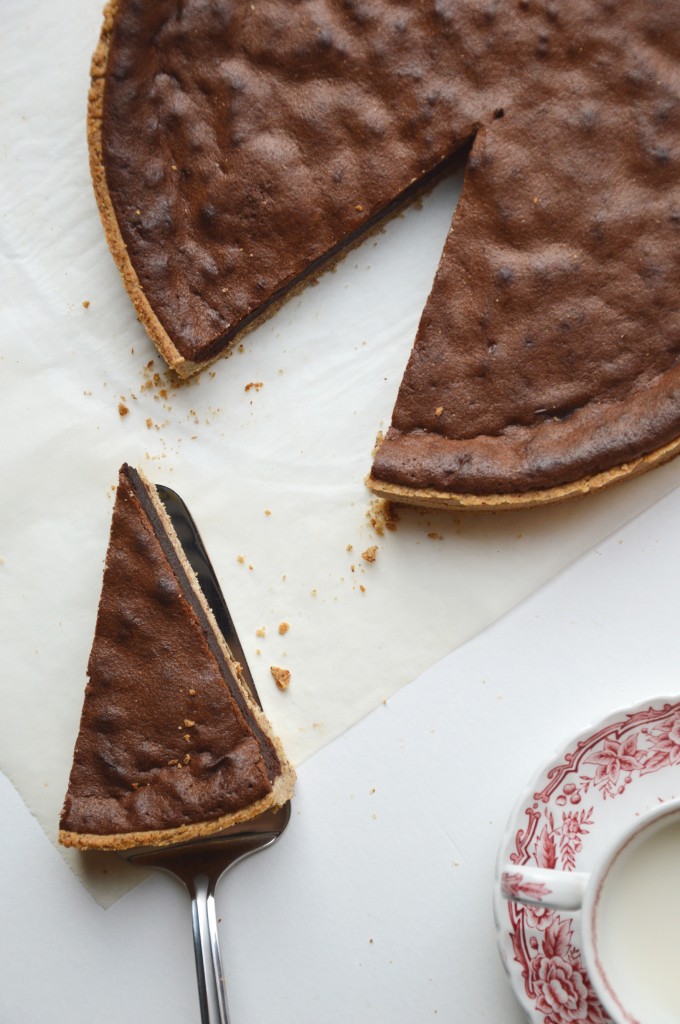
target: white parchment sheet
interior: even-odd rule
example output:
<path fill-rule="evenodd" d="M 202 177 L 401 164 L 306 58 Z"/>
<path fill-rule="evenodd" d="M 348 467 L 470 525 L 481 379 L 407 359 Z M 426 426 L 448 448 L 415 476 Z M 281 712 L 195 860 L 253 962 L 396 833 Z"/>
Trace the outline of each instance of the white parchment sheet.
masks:
<path fill-rule="evenodd" d="M 405 511 L 394 531 L 378 537 L 366 517 L 372 499 L 363 484 L 377 430 L 386 426 L 460 187 L 460 178 L 450 179 L 281 310 L 237 351 L 190 384 L 174 386 L 134 314 L 104 241 L 90 183 L 84 134 L 89 61 L 100 30 L 100 0 L 5 0 L 0 48 L 1 103 L 0 196 L 2 424 L 0 518 L 3 725 L 0 764 L 51 837 L 55 838 L 80 712 L 118 467 L 125 460 L 179 491 L 193 512 L 220 578 L 265 707 L 295 762 L 310 756 L 441 657 L 489 624 L 584 551 L 678 484 L 680 462 L 585 501 L 540 511 L 476 518 Z M 101 902 L 108 903 L 140 876 L 111 856 L 68 857 Z M 273 664 L 291 670 L 290 689 L 279 693 L 269 672 Z M 360 554 L 376 543 L 377 559 L 369 565 Z M 547 693 L 550 680 L 535 681 Z"/>

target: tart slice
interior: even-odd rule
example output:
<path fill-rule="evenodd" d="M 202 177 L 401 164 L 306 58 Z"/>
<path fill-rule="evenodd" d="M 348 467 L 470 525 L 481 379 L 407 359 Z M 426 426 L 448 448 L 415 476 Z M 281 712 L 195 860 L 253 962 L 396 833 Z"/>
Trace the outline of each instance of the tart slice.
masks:
<path fill-rule="evenodd" d="M 163 845 L 214 833 L 283 804 L 291 796 L 295 774 L 266 718 L 252 698 L 190 566 L 156 490 L 141 473 L 124 464 L 120 473 L 80 726 L 58 837 L 63 845 L 89 849 L 125 849 L 140 845 Z"/>

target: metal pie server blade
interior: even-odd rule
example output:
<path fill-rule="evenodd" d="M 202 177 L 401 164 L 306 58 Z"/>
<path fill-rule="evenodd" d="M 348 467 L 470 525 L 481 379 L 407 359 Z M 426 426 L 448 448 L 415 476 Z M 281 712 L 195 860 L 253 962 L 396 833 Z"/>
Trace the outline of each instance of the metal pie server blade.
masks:
<path fill-rule="evenodd" d="M 218 938 L 215 893 L 217 883 L 224 872 L 246 857 L 270 846 L 279 838 L 289 822 L 291 810 L 289 800 L 281 807 L 215 835 L 159 848 L 137 848 L 120 854 L 131 864 L 159 869 L 173 874 L 183 882 L 191 896 L 193 932 L 199 999 L 202 1024 L 229 1024 L 226 990 Z M 171 520 L 188 561 L 197 574 L 201 588 L 234 657 L 242 667 L 242 675 L 258 705 L 259 697 L 232 619 L 198 530 L 186 505 L 175 491 L 158 485 L 157 492 Z"/>

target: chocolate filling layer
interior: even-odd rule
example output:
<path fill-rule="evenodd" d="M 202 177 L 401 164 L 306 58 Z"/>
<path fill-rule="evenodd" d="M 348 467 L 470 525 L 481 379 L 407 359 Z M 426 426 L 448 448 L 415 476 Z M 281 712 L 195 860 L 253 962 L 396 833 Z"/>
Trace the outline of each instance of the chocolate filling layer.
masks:
<path fill-rule="evenodd" d="M 134 468 L 125 463 L 122 468 L 151 525 L 165 555 L 177 579 L 185 599 L 194 612 L 201 626 L 206 642 L 222 673 L 224 680 L 243 716 L 248 721 L 260 747 L 270 781 L 274 780 L 280 772 L 280 763 L 274 747 L 270 739 L 262 730 L 250 710 L 240 687 L 235 679 L 209 621 L 170 539 L 142 480 Z"/>

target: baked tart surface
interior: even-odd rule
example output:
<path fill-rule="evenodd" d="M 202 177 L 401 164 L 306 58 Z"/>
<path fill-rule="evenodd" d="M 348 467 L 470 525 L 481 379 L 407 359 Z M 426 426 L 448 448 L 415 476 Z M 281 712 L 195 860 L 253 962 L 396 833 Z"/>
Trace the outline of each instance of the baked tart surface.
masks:
<path fill-rule="evenodd" d="M 93 67 L 89 130 L 94 181 L 108 237 L 139 315 L 171 366 L 186 375 L 208 363 L 362 235 L 447 170 L 457 151 L 470 144 L 464 187 L 395 407 L 391 427 L 376 456 L 368 486 L 402 500 L 476 507 L 507 507 L 553 500 L 609 483 L 675 455 L 680 427 L 680 255 L 680 10 L 675 3 L 525 0 L 508 4 L 449 0 L 393 4 L 386 0 L 225 2 L 120 0 L 109 7 Z"/>
<path fill-rule="evenodd" d="M 249 695 L 174 532 L 153 485 L 129 466 L 121 467 L 81 721 L 58 837 L 62 844 L 81 848 L 122 849 L 140 845 L 162 845 L 216 832 L 284 803 L 291 794 L 295 774 L 265 717 Z"/>

